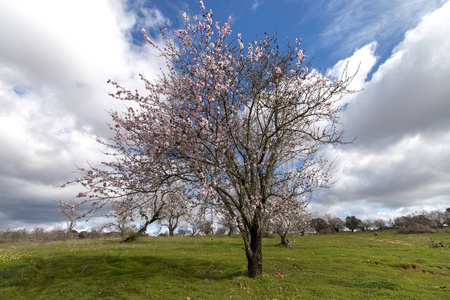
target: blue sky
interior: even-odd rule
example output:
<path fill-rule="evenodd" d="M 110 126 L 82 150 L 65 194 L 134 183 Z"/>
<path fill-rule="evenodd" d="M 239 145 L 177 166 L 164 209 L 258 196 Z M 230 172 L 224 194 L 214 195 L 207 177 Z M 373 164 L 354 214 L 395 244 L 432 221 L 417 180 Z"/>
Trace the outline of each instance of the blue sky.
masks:
<path fill-rule="evenodd" d="M 333 188 L 316 193 L 311 204 L 312 211 L 318 214 L 330 213 L 343 218 L 350 213 L 361 219 L 378 218 L 386 219 L 420 210 L 443 210 L 450 205 L 450 84 L 450 21 L 450 2 L 437 0 L 386 0 L 374 1 L 352 0 L 264 0 L 204 0 L 205 6 L 213 11 L 213 19 L 226 20 L 231 14 L 233 34 L 241 33 L 246 43 L 263 37 L 265 31 L 277 35 L 281 43 L 287 38 L 302 38 L 304 51 L 313 66 L 326 74 L 339 74 L 348 61 L 351 71 L 360 68 L 353 86 L 363 91 L 344 100 L 350 105 L 342 115 L 348 139 L 358 138 L 353 145 L 327 149 L 325 154 L 332 160 L 337 157 L 336 183 Z M 182 24 L 181 14 L 185 11 L 191 16 L 200 12 L 197 0 L 186 1 L 52 0 L 0 1 L 0 143 L 0 229 L 37 226 L 48 228 L 62 224 L 63 218 L 57 214 L 56 205 L 59 200 L 70 201 L 80 190 L 74 187 L 62 189 L 58 185 L 75 177 L 76 166 L 86 166 L 86 161 L 96 164 L 102 161 L 101 146 L 94 141 L 94 136 L 109 137 L 107 110 L 122 110 L 124 106 L 107 96 L 112 87 L 105 83 L 110 78 L 130 88 L 142 88 L 137 75 L 143 72 L 148 79 L 156 76 L 162 63 L 155 52 L 145 43 L 140 31 L 143 27 L 157 41 L 158 27 L 179 28 Z"/>

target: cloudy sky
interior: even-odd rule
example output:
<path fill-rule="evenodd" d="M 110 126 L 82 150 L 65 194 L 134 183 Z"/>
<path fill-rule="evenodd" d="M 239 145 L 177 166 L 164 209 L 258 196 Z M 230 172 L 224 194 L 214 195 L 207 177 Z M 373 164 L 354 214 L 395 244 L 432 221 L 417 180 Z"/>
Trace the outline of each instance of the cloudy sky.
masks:
<path fill-rule="evenodd" d="M 357 138 L 353 144 L 327 150 L 326 155 L 337 160 L 336 184 L 333 188 L 316 193 L 311 204 L 312 211 L 319 214 L 330 213 L 343 218 L 351 213 L 361 219 L 390 218 L 420 210 L 443 210 L 450 205 L 450 41 L 450 2 L 435 0 L 390 0 L 370 1 L 352 0 L 318 1 L 296 0 L 234 0 L 228 1 L 204 0 L 206 7 L 214 10 L 213 18 L 225 20 L 231 15 L 233 34 L 241 33 L 246 42 L 262 37 L 265 31 L 278 35 L 279 39 L 302 37 L 304 51 L 313 62 L 314 67 L 328 74 L 338 74 L 348 60 L 351 71 L 360 68 L 353 87 L 363 90 L 347 99 L 349 105 L 342 115 L 348 140 Z M 122 104 L 107 96 L 113 89 L 106 83 L 109 78 L 131 88 L 142 88 L 137 75 L 142 72 L 148 79 L 156 75 L 161 65 L 160 59 L 144 41 L 139 29 L 144 28 L 157 40 L 158 27 L 179 28 L 182 23 L 181 14 L 185 11 L 190 15 L 199 13 L 197 0 L 154 1 L 86 0 L 7 0 L 0 3 L 0 229 L 24 227 L 31 229 L 38 226 L 48 229 L 65 221 L 57 212 L 57 202 L 73 200 L 79 187 L 60 188 L 61 183 L 74 178 L 76 167 L 102 161 L 101 146 L 95 142 L 95 136 L 109 137 L 107 110 L 123 110 Z"/>

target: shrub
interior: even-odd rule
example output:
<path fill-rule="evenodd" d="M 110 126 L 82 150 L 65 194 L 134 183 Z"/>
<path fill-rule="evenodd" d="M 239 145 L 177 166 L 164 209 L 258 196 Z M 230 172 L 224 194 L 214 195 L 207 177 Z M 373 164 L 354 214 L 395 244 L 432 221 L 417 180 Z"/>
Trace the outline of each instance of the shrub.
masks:
<path fill-rule="evenodd" d="M 406 227 L 402 227 L 397 230 L 397 233 L 402 234 L 419 234 L 432 233 L 436 233 L 436 231 L 434 230 L 429 226 L 418 224 L 414 224 L 414 225 Z"/>

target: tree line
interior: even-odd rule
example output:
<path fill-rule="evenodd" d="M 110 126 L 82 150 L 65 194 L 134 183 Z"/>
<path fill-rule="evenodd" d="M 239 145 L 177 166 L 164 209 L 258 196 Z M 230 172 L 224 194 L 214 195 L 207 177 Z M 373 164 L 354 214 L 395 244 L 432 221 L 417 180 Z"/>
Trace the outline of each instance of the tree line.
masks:
<path fill-rule="evenodd" d="M 273 224 L 264 230 L 263 236 L 270 237 L 279 236 L 283 245 L 290 247 L 290 242 L 286 236 L 296 234 L 300 235 L 313 234 L 333 234 L 345 231 L 369 231 L 380 232 L 387 229 L 396 229 L 397 233 L 404 234 L 434 233 L 438 229 L 442 229 L 450 225 L 450 207 L 443 211 L 436 210 L 429 212 L 421 211 L 387 220 L 383 219 L 367 220 L 362 220 L 350 215 L 344 219 L 328 214 L 318 217 L 313 217 L 307 213 L 303 213 L 296 218 L 289 220 L 292 224 L 287 231 L 284 226 Z M 66 226 L 47 231 L 41 228 L 35 228 L 31 231 L 25 229 L 0 231 L 0 243 L 26 242 L 37 243 L 77 239 L 119 238 L 124 241 L 131 236 L 135 236 L 141 228 L 127 218 L 118 218 L 114 221 L 83 231 L 78 229 L 77 218 L 78 213 L 71 208 L 67 210 L 68 206 L 60 203 L 59 210 L 67 219 Z M 224 217 L 215 221 L 197 213 L 193 214 L 186 211 L 179 213 L 172 211 L 167 214 L 163 214 L 157 223 L 158 229 L 155 235 L 162 236 L 230 235 L 239 233 L 235 223 Z"/>
<path fill-rule="evenodd" d="M 444 226 L 450 226 L 450 208 L 448 208 L 444 211 L 435 210 L 430 212 L 421 211 L 387 220 L 381 218 L 373 220 L 361 220 L 354 216 L 348 216 L 344 219 L 346 220 L 327 214 L 322 217 L 312 218 L 310 223 L 311 229 L 318 233 L 327 233 L 332 234 L 346 230 L 349 230 L 353 232 L 356 230 L 363 231 L 367 231 L 371 230 L 376 231 L 382 231 L 386 229 L 397 229 L 397 233 L 432 233 L 434 228 L 444 228 Z"/>

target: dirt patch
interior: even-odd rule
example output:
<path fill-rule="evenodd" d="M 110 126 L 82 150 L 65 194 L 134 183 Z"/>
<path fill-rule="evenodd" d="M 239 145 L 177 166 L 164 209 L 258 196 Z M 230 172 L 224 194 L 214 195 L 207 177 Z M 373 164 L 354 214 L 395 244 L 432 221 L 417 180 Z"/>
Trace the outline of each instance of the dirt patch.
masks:
<path fill-rule="evenodd" d="M 450 270 L 450 267 L 436 266 L 434 268 L 445 270 Z"/>
<path fill-rule="evenodd" d="M 413 244 L 402 241 L 397 240 L 393 240 L 379 239 L 373 237 L 371 238 L 358 237 L 358 238 L 363 239 L 379 242 L 383 242 L 393 244 L 409 245 L 413 245 Z"/>
<path fill-rule="evenodd" d="M 421 273 L 426 273 L 421 269 L 419 268 L 415 265 L 401 265 L 403 266 L 399 266 L 399 268 L 411 271 L 413 271 Z"/>
<path fill-rule="evenodd" d="M 424 271 L 424 270 L 420 268 L 413 264 L 411 265 L 404 264 L 406 265 L 403 265 L 397 266 L 398 268 L 414 272 L 422 273 L 432 275 L 447 277 L 450 277 L 450 275 L 433 272 L 428 271 Z M 444 267 L 436 267 L 434 268 L 443 269 L 450 269 L 450 268 Z"/>

